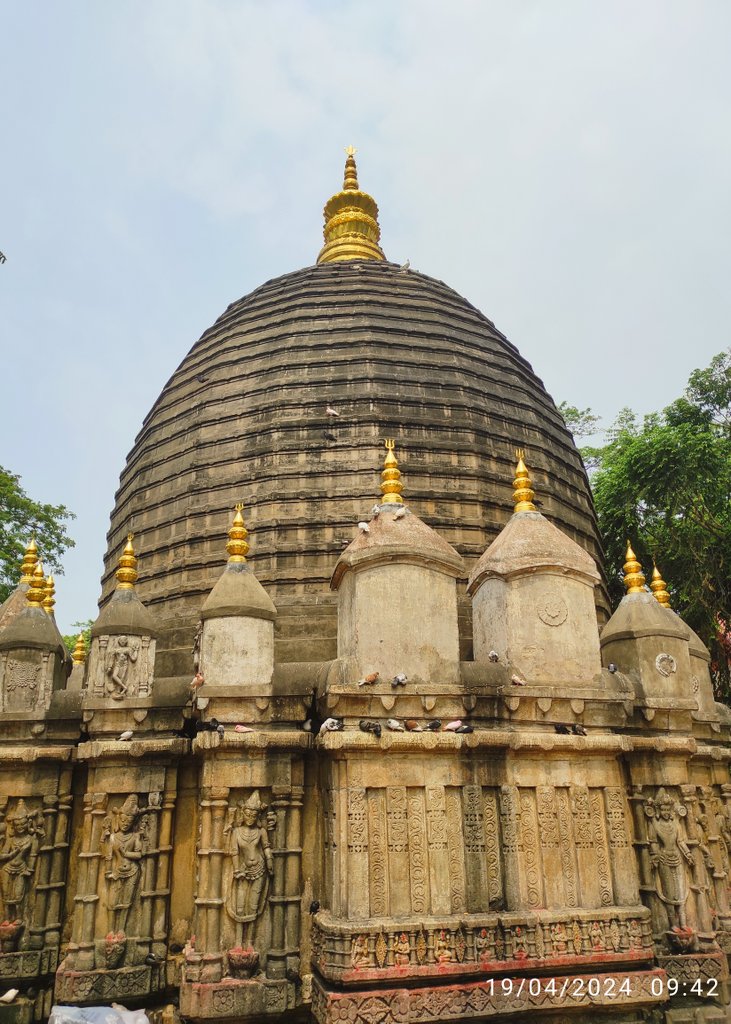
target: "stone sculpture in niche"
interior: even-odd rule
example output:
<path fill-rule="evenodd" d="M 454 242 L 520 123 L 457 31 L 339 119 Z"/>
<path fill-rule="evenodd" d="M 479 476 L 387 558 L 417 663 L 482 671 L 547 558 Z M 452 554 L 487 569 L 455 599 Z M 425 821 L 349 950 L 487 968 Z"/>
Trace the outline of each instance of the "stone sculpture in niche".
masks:
<path fill-rule="evenodd" d="M 259 793 L 256 789 L 246 801 L 239 801 L 235 808 L 230 808 L 224 834 L 228 836 L 228 853 L 232 861 L 232 876 L 225 903 L 228 914 L 236 923 L 236 945 L 244 948 L 252 946 L 256 922 L 264 910 L 268 895 L 270 879 L 273 873 L 273 857 L 267 833 L 276 827 L 276 814 L 260 801 Z"/>
<path fill-rule="evenodd" d="M 131 666 L 137 662 L 139 653 L 139 645 L 134 639 L 130 640 L 127 635 L 121 635 L 108 647 L 105 664 L 105 669 L 108 679 L 107 692 L 114 700 L 120 700 L 129 695 L 133 680 L 128 681 Z"/>
<path fill-rule="evenodd" d="M 127 934 L 130 921 L 130 915 L 137 898 L 141 872 L 141 861 L 143 850 L 143 833 L 138 821 L 140 813 L 136 795 L 130 795 L 111 817 L 106 818 L 100 843 L 106 863 L 105 875 L 108 885 L 108 905 L 110 916 L 111 935 L 118 936 Z"/>
<path fill-rule="evenodd" d="M 369 966 L 370 960 L 368 949 L 368 940 L 366 935 L 362 934 L 353 937 L 351 951 L 351 960 L 352 966 L 356 969 Z"/>
<path fill-rule="evenodd" d="M 685 808 L 675 803 L 662 787 L 658 792 L 655 800 L 647 799 L 644 805 L 645 812 L 650 820 L 648 831 L 651 865 L 656 877 L 655 891 L 666 909 L 670 928 L 686 929 L 687 925 L 686 911 L 685 907 L 689 892 L 686 863 L 691 869 L 694 865 L 692 854 L 682 835 L 679 819 L 686 814 Z"/>
<path fill-rule="evenodd" d="M 42 827 L 35 814 L 29 812 L 22 797 L 13 809 L 6 816 L 0 827 L 4 832 L 0 849 L 0 893 L 3 910 L 3 924 L 17 926 L 12 936 L 7 936 L 10 945 L 17 945 L 25 919 L 27 899 L 35 872 L 39 849 L 39 843 L 44 834 Z"/>

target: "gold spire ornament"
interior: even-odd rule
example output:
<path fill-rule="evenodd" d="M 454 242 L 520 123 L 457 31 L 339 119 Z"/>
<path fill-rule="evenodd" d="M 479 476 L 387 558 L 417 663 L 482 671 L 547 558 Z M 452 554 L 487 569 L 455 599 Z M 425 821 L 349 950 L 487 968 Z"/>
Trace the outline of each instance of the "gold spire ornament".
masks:
<path fill-rule="evenodd" d="M 324 237 L 325 243 L 318 256 L 317 263 L 357 260 L 386 260 L 385 256 L 379 244 L 380 230 L 378 219 L 378 206 L 372 197 L 359 189 L 355 159 L 355 149 L 350 145 L 346 150 L 346 159 L 343 190 L 333 195 L 324 206 Z"/>
<path fill-rule="evenodd" d="M 71 656 L 74 665 L 83 665 L 86 659 L 86 646 L 83 633 L 79 633 L 76 642 L 74 649 Z"/>
<path fill-rule="evenodd" d="M 384 462 L 384 468 L 381 474 L 382 480 L 380 487 L 382 494 L 381 504 L 406 504 L 402 496 L 403 486 L 400 479 L 401 475 L 396 458 L 394 454 L 395 443 L 394 439 L 385 439 L 385 447 L 387 452 Z"/>
<path fill-rule="evenodd" d="M 35 566 L 38 560 L 36 541 L 32 539 L 26 548 L 21 568 L 21 573 L 20 584 L 30 584 L 34 573 Z"/>
<path fill-rule="evenodd" d="M 127 536 L 127 542 L 119 561 L 119 566 L 115 573 L 117 581 L 117 589 L 122 590 L 132 590 L 138 577 L 137 566 L 137 560 L 132 543 L 134 535 L 130 532 Z"/>
<path fill-rule="evenodd" d="M 670 596 L 665 582 L 655 563 L 653 561 L 653 569 L 650 588 L 658 602 L 664 607 L 670 608 Z"/>
<path fill-rule="evenodd" d="M 37 562 L 35 566 L 29 587 L 26 597 L 27 607 L 38 608 L 42 608 L 46 594 L 45 583 L 45 578 L 41 561 Z"/>
<path fill-rule="evenodd" d="M 245 527 L 242 514 L 244 505 L 240 503 L 235 506 L 235 514 L 232 526 L 228 533 L 229 539 L 226 546 L 229 555 L 228 564 L 244 563 L 250 547 L 246 540 L 248 533 Z"/>
<path fill-rule="evenodd" d="M 49 616 L 54 616 L 55 596 L 55 582 L 53 574 L 49 574 L 45 580 L 45 595 L 43 601 L 43 608 Z"/>
<path fill-rule="evenodd" d="M 623 567 L 624 575 L 624 583 L 627 594 L 640 593 L 644 593 L 645 578 L 640 564 L 637 560 L 630 543 L 628 539 L 627 543 L 626 560 Z"/>
<path fill-rule="evenodd" d="M 514 513 L 521 512 L 536 511 L 536 507 L 532 501 L 534 494 L 529 474 L 524 461 L 525 453 L 523 449 L 516 449 L 515 454 L 517 461 L 517 465 L 513 487 Z"/>

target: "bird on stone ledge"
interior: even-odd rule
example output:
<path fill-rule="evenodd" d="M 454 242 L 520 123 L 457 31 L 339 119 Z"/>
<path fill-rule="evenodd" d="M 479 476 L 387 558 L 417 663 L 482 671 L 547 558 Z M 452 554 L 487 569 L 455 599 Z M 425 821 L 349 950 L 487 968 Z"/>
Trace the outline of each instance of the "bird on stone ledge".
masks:
<path fill-rule="evenodd" d="M 367 522 L 361 521 L 357 524 L 360 531 L 366 534 L 370 533 L 370 528 Z"/>
<path fill-rule="evenodd" d="M 205 681 L 202 672 L 197 672 L 190 684 L 191 691 L 194 693 L 201 688 Z"/>
<path fill-rule="evenodd" d="M 386 724 L 388 729 L 392 731 L 405 731 L 405 727 L 403 723 L 398 720 L 392 718 L 388 718 Z"/>
<path fill-rule="evenodd" d="M 342 731 L 344 728 L 344 720 L 340 718 L 329 717 L 321 724 L 319 732 L 321 734 L 332 731 Z"/>
<path fill-rule="evenodd" d="M 397 688 L 399 686 L 404 686 L 406 683 L 408 678 L 405 673 L 398 673 L 392 680 L 391 684 L 393 688 Z"/>
<path fill-rule="evenodd" d="M 375 683 L 379 680 L 380 672 L 376 671 L 369 674 L 364 677 L 358 682 L 358 686 L 370 685 Z"/>
<path fill-rule="evenodd" d="M 133 730 L 127 730 L 122 732 L 118 738 L 119 741 L 130 741 L 134 735 Z"/>
<path fill-rule="evenodd" d="M 555 733 L 559 734 L 563 734 L 565 735 L 570 734 L 570 730 L 568 726 L 564 724 L 554 724 Z"/>
<path fill-rule="evenodd" d="M 572 724 L 572 732 L 576 735 L 583 736 L 587 736 L 587 731 L 583 725 L 579 723 Z"/>
<path fill-rule="evenodd" d="M 360 730 L 366 732 L 371 732 L 379 739 L 383 731 L 380 723 L 366 720 L 360 720 L 359 725 Z"/>

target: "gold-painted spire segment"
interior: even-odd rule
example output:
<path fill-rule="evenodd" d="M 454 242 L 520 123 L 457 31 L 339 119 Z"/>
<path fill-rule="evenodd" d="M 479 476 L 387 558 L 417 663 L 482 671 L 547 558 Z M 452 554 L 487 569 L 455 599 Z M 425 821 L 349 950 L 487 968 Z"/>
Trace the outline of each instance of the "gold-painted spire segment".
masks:
<path fill-rule="evenodd" d="M 45 593 L 43 601 L 43 608 L 49 616 L 53 616 L 55 603 L 55 582 L 53 574 L 49 574 L 45 580 Z"/>
<path fill-rule="evenodd" d="M 86 659 L 86 646 L 83 633 L 79 633 L 76 642 L 74 649 L 71 656 L 72 662 L 76 665 L 80 665 L 84 663 Z"/>
<path fill-rule="evenodd" d="M 46 594 L 45 585 L 45 578 L 41 561 L 37 562 L 34 569 L 33 574 L 26 597 L 27 607 L 38 608 L 42 608 Z"/>
<path fill-rule="evenodd" d="M 665 581 L 663 580 L 662 575 L 653 561 L 653 569 L 650 587 L 656 599 L 663 607 L 670 608 L 670 598 Z"/>
<path fill-rule="evenodd" d="M 35 539 L 32 539 L 26 548 L 21 568 L 21 577 L 19 582 L 22 584 L 30 584 L 34 573 L 35 566 L 38 560 L 37 549 Z"/>
<path fill-rule="evenodd" d="M 379 244 L 380 228 L 378 221 L 378 206 L 372 197 L 359 189 L 353 146 L 346 148 L 346 161 L 342 191 L 333 195 L 324 207 L 324 245 L 317 258 L 317 263 L 356 260 L 386 260 L 385 256 Z"/>
<path fill-rule="evenodd" d="M 623 567 L 624 575 L 624 583 L 627 594 L 640 593 L 644 592 L 645 577 L 642 571 L 641 565 L 637 560 L 630 543 L 628 539 L 626 554 L 626 560 Z"/>
<path fill-rule="evenodd" d="M 528 471 L 524 462 L 525 452 L 521 449 L 517 449 L 515 453 L 517 464 L 515 478 L 513 482 L 513 488 L 514 512 L 536 511 L 536 507 L 532 501 L 534 493 Z"/>
<path fill-rule="evenodd" d="M 384 468 L 381 475 L 382 481 L 380 488 L 382 495 L 381 504 L 406 504 L 402 495 L 403 487 L 401 480 L 401 473 L 394 453 L 395 443 L 394 439 L 385 439 L 385 447 L 387 452 L 384 462 Z"/>
<path fill-rule="evenodd" d="M 228 563 L 242 563 L 246 561 L 246 555 L 251 547 L 246 540 L 248 533 L 245 527 L 242 513 L 244 506 L 240 503 L 235 506 L 235 515 L 232 526 L 228 532 L 229 539 L 226 546 L 229 556 Z"/>
<path fill-rule="evenodd" d="M 137 567 L 137 560 L 132 543 L 133 539 L 133 534 L 129 533 L 127 537 L 127 542 L 119 561 L 119 566 L 116 572 L 117 585 L 117 589 L 122 590 L 133 589 L 138 576 Z"/>

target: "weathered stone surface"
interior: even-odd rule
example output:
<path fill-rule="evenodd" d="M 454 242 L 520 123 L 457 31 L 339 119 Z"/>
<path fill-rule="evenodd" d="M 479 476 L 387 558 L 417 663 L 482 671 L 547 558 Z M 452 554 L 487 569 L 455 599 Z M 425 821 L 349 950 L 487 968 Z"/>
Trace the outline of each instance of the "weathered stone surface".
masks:
<path fill-rule="evenodd" d="M 551 399 L 525 360 L 485 316 L 441 282 L 385 262 L 345 262 L 317 265 L 273 280 L 232 305 L 191 349 L 149 413 L 123 471 L 112 517 L 103 596 L 109 600 L 118 550 L 133 521 L 141 558 L 138 591 L 161 625 L 161 676 L 183 673 L 202 605 L 224 564 L 220 540 L 235 502 L 243 499 L 252 542 L 251 565 L 282 615 L 277 660 L 327 660 L 335 656 L 335 603 L 327 591 L 334 561 L 377 496 L 381 438 L 392 435 L 408 464 L 408 500 L 415 511 L 461 553 L 469 569 L 508 519 L 515 445 L 526 447 L 546 514 L 598 559 L 600 548 L 586 479 L 577 450 Z M 310 636 L 304 644 L 294 631 L 303 620 Z M 342 414 L 336 421 L 325 414 L 329 402 Z M 173 637 L 184 626 L 183 640 Z"/>

